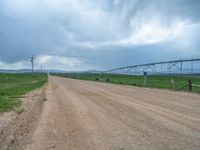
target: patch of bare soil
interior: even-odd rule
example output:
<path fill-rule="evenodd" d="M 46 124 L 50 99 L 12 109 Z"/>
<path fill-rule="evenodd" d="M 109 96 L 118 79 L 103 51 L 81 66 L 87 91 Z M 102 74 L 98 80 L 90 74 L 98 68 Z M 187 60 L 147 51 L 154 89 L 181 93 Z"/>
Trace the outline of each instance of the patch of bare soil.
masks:
<path fill-rule="evenodd" d="M 30 144 L 32 134 L 36 127 L 40 118 L 42 110 L 42 104 L 45 99 L 46 101 L 45 92 L 45 87 L 42 88 L 37 90 L 36 90 L 25 95 L 24 95 L 22 99 L 23 103 L 21 107 L 22 108 L 17 109 L 14 111 L 6 113 L 1 113 L 0 116 L 0 150 L 22 150 L 29 142 Z"/>

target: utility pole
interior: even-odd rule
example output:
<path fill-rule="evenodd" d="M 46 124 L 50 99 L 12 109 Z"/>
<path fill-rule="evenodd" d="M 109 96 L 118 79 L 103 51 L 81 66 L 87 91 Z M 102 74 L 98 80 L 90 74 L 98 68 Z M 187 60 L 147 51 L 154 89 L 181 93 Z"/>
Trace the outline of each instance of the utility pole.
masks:
<path fill-rule="evenodd" d="M 147 72 L 142 73 L 144 74 L 144 87 L 146 87 L 147 83 Z"/>
<path fill-rule="evenodd" d="M 41 73 L 43 73 L 43 65 L 41 65 Z"/>
<path fill-rule="evenodd" d="M 34 72 L 34 59 L 37 58 L 33 55 L 29 58 L 31 59 L 32 69 L 32 75 Z"/>

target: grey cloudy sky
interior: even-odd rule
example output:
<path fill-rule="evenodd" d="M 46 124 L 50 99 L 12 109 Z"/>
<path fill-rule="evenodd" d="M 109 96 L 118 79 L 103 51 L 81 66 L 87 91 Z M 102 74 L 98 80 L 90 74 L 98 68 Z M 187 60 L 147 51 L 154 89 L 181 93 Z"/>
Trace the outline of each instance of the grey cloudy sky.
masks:
<path fill-rule="evenodd" d="M 0 0 L 0 69 L 13 69 L 30 68 L 29 56 L 33 54 L 37 56 L 36 63 L 38 69 L 41 64 L 47 69 L 78 70 L 84 70 L 97 69 L 101 70 L 136 64 L 182 58 L 193 58 L 200 57 L 200 0 Z"/>

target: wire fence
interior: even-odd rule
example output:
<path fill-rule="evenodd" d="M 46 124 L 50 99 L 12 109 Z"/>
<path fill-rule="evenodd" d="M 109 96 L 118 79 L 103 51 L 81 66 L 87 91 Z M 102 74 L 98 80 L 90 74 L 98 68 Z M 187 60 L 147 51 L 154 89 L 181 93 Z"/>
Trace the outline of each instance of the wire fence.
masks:
<path fill-rule="evenodd" d="M 187 84 L 177 90 L 181 90 L 185 89 L 189 91 L 192 91 L 193 87 L 195 87 L 200 88 L 200 85 L 196 84 L 187 83 L 189 84 Z"/>
<path fill-rule="evenodd" d="M 197 87 L 199 87 L 200 89 L 200 85 L 196 84 L 192 84 L 192 86 Z"/>

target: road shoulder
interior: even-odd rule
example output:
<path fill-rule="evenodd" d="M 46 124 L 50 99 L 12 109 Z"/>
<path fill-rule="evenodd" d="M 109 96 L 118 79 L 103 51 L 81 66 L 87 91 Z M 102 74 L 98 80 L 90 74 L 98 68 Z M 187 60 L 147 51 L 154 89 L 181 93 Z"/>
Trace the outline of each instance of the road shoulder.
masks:
<path fill-rule="evenodd" d="M 3 150 L 7 150 L 11 149 L 20 150 L 24 148 L 24 146 L 30 143 L 33 132 L 39 121 L 41 115 L 43 104 L 43 103 L 46 99 L 45 93 L 46 89 L 46 85 L 40 89 L 35 90 L 27 94 L 22 97 L 22 101 L 23 103 L 19 110 L 14 111 L 0 114 L 0 149 Z"/>

